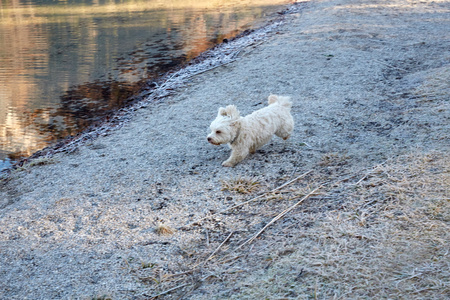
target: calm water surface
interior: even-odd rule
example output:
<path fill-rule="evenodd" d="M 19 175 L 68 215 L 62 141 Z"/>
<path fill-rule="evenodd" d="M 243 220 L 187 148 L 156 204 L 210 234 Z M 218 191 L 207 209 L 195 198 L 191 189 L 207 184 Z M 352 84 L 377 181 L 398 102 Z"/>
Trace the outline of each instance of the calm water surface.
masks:
<path fill-rule="evenodd" d="M 225 38 L 229 38 L 249 28 L 269 14 L 281 9 L 281 5 L 290 2 L 286 0 L 90 0 L 0 0 L 0 170 L 7 167 L 12 163 L 37 151 L 63 138 L 77 133 L 104 117 L 107 113 L 125 105 L 130 96 L 137 93 L 148 79 L 158 76 L 174 66 L 191 59 Z"/>

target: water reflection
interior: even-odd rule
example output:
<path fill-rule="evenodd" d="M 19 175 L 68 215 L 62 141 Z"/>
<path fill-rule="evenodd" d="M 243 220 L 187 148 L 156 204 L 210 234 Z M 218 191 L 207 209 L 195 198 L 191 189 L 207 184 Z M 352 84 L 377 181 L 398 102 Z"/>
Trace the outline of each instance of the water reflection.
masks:
<path fill-rule="evenodd" d="M 109 112 L 126 104 L 128 98 L 140 88 L 145 79 L 159 75 L 172 66 L 193 58 L 217 42 L 230 37 L 247 28 L 256 20 L 288 1 L 284 0 L 149 0 L 102 0 L 85 1 L 81 0 L 14 0 L 6 1 L 0 0 L 0 170 L 12 161 L 25 157 L 59 139 L 79 132 Z"/>

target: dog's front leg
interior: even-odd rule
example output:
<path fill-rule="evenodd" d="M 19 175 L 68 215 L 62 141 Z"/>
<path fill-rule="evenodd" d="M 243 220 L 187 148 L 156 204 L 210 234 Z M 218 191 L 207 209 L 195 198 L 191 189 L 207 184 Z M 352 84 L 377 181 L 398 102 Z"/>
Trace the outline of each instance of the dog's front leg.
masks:
<path fill-rule="evenodd" d="M 222 166 L 227 167 L 233 167 L 240 162 L 249 154 L 248 150 L 241 150 L 233 149 L 230 156 L 227 160 L 222 163 Z"/>

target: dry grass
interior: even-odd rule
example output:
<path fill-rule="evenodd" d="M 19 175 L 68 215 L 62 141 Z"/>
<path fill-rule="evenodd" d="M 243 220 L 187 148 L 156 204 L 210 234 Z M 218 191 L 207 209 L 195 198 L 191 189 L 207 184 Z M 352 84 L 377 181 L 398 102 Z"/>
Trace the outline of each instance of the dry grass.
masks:
<path fill-rule="evenodd" d="M 162 235 L 171 235 L 175 233 L 176 231 L 176 230 L 167 225 L 160 222 L 159 221 L 156 225 L 156 229 L 155 230 L 157 234 Z"/>
<path fill-rule="evenodd" d="M 347 155 L 339 153 L 327 153 L 322 156 L 322 157 L 319 163 L 319 166 L 325 167 L 326 166 L 340 166 L 344 165 L 348 163 L 349 158 Z"/>
<path fill-rule="evenodd" d="M 261 186 L 259 181 L 257 178 L 243 177 L 238 177 L 238 178 L 226 180 L 222 181 L 222 191 L 228 191 L 241 194 L 250 194 L 260 189 Z"/>
<path fill-rule="evenodd" d="M 214 289 L 221 290 L 216 299 L 366 299 L 370 298 L 409 299 L 447 299 L 450 293 L 450 267 L 448 242 L 450 238 L 450 193 L 450 159 L 442 153 L 408 155 L 380 165 L 368 172 L 347 176 L 351 180 L 342 180 L 337 174 L 334 183 L 329 183 L 321 187 L 321 195 L 314 194 L 315 199 L 307 199 L 292 210 L 292 193 L 308 186 L 319 187 L 321 179 L 329 179 L 329 174 L 308 174 L 304 182 L 296 182 L 281 194 L 285 198 L 276 202 L 278 207 L 283 203 L 289 210 L 289 214 L 279 214 L 283 210 L 271 212 L 281 217 L 267 219 L 263 230 L 259 227 L 223 234 L 222 238 L 211 241 L 211 247 L 193 246 L 183 269 L 166 271 L 172 275 L 164 275 L 158 285 L 151 284 L 153 295 L 162 294 L 157 298 L 172 299 L 191 295 L 201 286 L 212 294 Z M 256 214 L 267 215 L 268 202 L 256 202 L 248 209 Z M 254 179 L 227 182 L 227 191 L 238 185 L 253 186 Z M 237 214 L 246 214 L 244 210 Z"/>
<path fill-rule="evenodd" d="M 373 298 L 408 299 L 447 299 L 450 294 L 450 266 L 448 242 L 450 238 L 449 214 L 450 210 L 449 177 L 450 159 L 441 153 L 402 156 L 398 161 L 380 166 L 358 185 L 351 183 L 343 183 L 336 187 L 345 199 L 343 206 L 326 212 L 315 226 L 305 231 L 290 233 L 301 237 L 291 244 L 297 249 L 292 255 L 281 259 L 271 267 L 269 272 L 261 272 L 251 276 L 249 280 L 262 276 L 262 285 L 253 285 L 245 294 L 250 297 L 261 298 L 270 295 L 285 296 L 290 292 L 301 298 L 350 299 Z M 300 272 L 299 268 L 303 269 L 300 282 L 293 281 L 293 272 Z M 303 213 L 298 216 L 311 219 L 317 218 L 317 214 Z"/>

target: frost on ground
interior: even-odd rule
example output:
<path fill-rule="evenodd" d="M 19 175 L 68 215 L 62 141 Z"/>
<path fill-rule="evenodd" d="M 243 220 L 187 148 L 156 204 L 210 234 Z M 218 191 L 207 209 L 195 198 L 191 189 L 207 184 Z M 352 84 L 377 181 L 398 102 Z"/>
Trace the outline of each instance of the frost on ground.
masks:
<path fill-rule="evenodd" d="M 449 135 L 450 63 L 449 2 L 323 0 L 301 3 L 282 14 L 280 22 L 255 43 L 247 43 L 233 50 L 231 59 L 180 80 L 172 91 L 129 110 L 122 127 L 86 138 L 68 151 L 42 157 L 20 167 L 0 182 L 0 299 L 359 299 L 363 298 L 404 299 L 448 299 L 450 295 L 449 280 L 449 190 L 450 182 Z M 234 168 L 222 168 L 221 164 L 229 155 L 229 148 L 209 145 L 205 139 L 219 106 L 235 104 L 244 115 L 264 106 L 270 93 L 292 96 L 296 127 L 291 138 L 285 142 L 277 138 Z M 167 77 L 167 82 L 187 73 L 173 73 Z"/>

